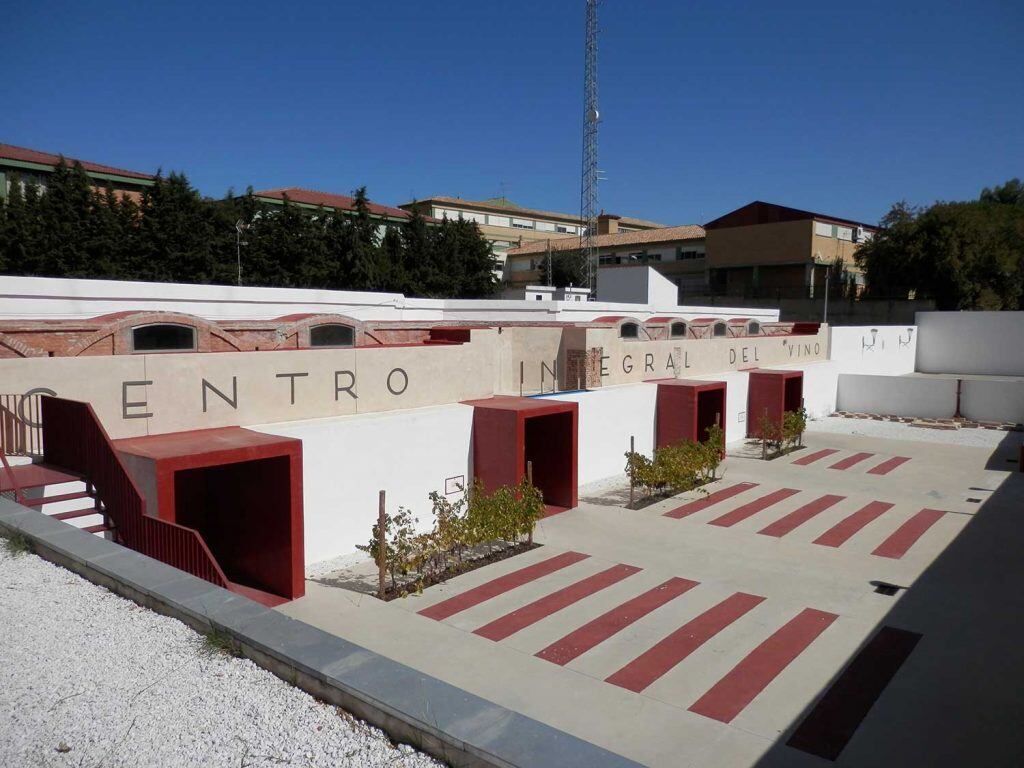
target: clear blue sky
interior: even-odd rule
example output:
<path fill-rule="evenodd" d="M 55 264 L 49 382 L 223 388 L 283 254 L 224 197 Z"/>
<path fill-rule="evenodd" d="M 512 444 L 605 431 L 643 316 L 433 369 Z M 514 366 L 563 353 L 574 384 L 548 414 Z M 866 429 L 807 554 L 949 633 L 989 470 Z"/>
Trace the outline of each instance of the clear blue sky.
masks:
<path fill-rule="evenodd" d="M 0 141 L 140 170 L 183 170 L 205 195 L 221 196 L 228 188 L 298 186 L 345 193 L 364 183 L 374 200 L 393 204 L 440 193 L 478 199 L 502 193 L 523 205 L 578 213 L 581 142 L 583 0 L 521 0 L 517 2 L 279 2 L 69 3 L 0 1 L 4 39 L 0 54 Z M 600 192 L 604 210 L 676 224 L 705 221 L 756 198 L 862 220 L 875 221 L 899 198 L 915 203 L 976 197 L 981 187 L 1024 175 L 1024 4 L 1019 0 L 963 2 L 679 2 L 675 0 L 606 0 L 600 8 L 600 164 L 608 177 Z"/>

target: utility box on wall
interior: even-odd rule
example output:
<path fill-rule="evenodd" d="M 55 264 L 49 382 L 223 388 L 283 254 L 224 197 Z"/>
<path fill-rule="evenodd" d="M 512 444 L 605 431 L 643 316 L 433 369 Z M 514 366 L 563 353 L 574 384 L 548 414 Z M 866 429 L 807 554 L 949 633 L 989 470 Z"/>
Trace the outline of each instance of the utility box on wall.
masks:
<path fill-rule="evenodd" d="M 707 439 L 707 429 L 717 424 L 724 428 L 727 386 L 725 382 L 676 379 L 665 379 L 652 382 L 658 385 L 657 398 L 655 447 L 659 448 L 685 440 L 699 442 Z"/>
<path fill-rule="evenodd" d="M 770 370 L 758 369 L 749 372 L 747 419 L 747 436 L 761 438 L 761 422 L 765 415 L 772 426 L 781 427 L 784 412 L 798 410 L 803 404 L 803 372 L 799 370 Z"/>
<path fill-rule="evenodd" d="M 571 508 L 577 506 L 578 448 L 578 403 L 538 398 L 496 397 L 487 399 L 465 402 L 474 407 L 473 430 L 473 473 L 489 492 L 499 487 L 517 484 L 527 474 L 527 463 L 532 461 L 533 483 L 541 492 L 548 507 Z"/>

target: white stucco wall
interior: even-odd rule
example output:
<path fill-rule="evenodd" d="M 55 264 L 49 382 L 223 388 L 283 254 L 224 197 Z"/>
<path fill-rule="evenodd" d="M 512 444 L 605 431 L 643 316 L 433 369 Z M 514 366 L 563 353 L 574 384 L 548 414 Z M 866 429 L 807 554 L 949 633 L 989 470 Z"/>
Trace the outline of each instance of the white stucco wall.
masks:
<path fill-rule="evenodd" d="M 777 368 L 799 370 L 803 371 L 803 395 L 804 407 L 809 418 L 816 419 L 827 417 L 836 410 L 838 379 L 843 366 L 837 361 L 823 361 L 822 362 L 777 366 Z"/>
<path fill-rule="evenodd" d="M 864 375 L 856 374 L 840 374 L 838 384 L 838 410 L 889 415 L 900 415 L 927 418 L 951 418 L 955 412 L 956 398 L 956 379 L 904 376 Z"/>
<path fill-rule="evenodd" d="M 132 310 L 185 312 L 209 319 L 268 319 L 296 313 L 339 313 L 362 320 L 449 321 L 505 322 L 510 321 L 548 322 L 553 321 L 587 322 L 603 315 L 636 314 L 641 320 L 668 313 L 688 318 L 711 315 L 726 317 L 754 317 L 766 322 L 778 320 L 779 310 L 735 307 L 678 307 L 674 285 L 671 294 L 658 295 L 653 303 L 628 304 L 601 302 L 514 300 L 456 300 L 408 298 L 401 294 L 307 289 L 271 288 L 27 277 L 0 275 L 0 319 L 92 318 L 109 313 Z"/>
<path fill-rule="evenodd" d="M 901 375 L 914 372 L 919 332 L 914 326 L 842 326 L 830 328 L 830 359 L 838 364 L 839 373 Z"/>
<path fill-rule="evenodd" d="M 1024 376 L 1024 312 L 917 312 L 916 317 L 920 335 L 916 371 L 927 373 L 943 373 Z"/>
<path fill-rule="evenodd" d="M 471 443 L 473 407 L 457 404 L 386 413 L 255 426 L 256 431 L 301 439 L 303 444 L 303 486 L 306 564 L 353 552 L 356 545 L 368 542 L 378 509 L 378 491 L 387 491 L 387 510 L 393 514 L 402 505 L 412 510 L 425 528 L 431 519 L 428 493 L 437 490 L 444 493 L 446 478 L 462 476 L 466 484 L 471 481 Z"/>
<path fill-rule="evenodd" d="M 974 379 L 963 379 L 961 398 L 961 414 L 967 418 L 979 421 L 997 421 L 1017 423 L 1024 423 L 1024 380 Z"/>
<path fill-rule="evenodd" d="M 577 402 L 579 407 L 578 483 L 582 485 L 624 473 L 625 454 L 629 449 L 631 436 L 635 437 L 635 450 L 648 456 L 652 455 L 654 446 L 657 385 L 642 383 L 598 389 L 589 391 L 548 396 L 547 399 Z"/>

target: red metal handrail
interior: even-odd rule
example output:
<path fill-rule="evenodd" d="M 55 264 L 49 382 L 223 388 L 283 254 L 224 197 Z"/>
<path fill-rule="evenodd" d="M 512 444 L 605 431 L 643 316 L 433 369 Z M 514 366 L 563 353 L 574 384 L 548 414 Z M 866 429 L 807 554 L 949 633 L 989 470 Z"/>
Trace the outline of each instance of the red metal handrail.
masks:
<path fill-rule="evenodd" d="M 89 403 L 47 396 L 42 398 L 43 449 L 45 462 L 81 474 L 103 505 L 103 513 L 113 525 L 115 540 L 127 547 L 222 587 L 229 588 L 228 580 L 200 534 L 196 530 L 147 515 L 145 501 L 113 446 L 108 435 Z"/>

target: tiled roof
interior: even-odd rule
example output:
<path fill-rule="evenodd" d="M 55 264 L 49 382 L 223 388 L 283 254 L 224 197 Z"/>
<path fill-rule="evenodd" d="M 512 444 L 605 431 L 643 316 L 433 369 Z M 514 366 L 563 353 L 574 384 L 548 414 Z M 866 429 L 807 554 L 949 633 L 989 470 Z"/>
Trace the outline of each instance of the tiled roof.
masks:
<path fill-rule="evenodd" d="M 713 229 L 792 221 L 814 220 L 847 226 L 862 227 L 872 231 L 878 231 L 877 225 L 790 207 L 768 202 L 756 200 L 706 223 L 705 229 Z"/>
<path fill-rule="evenodd" d="M 58 165 L 61 155 L 0 143 L 0 160 L 5 159 L 46 165 L 54 167 Z M 79 163 L 85 171 L 108 174 L 140 179 L 153 179 L 154 175 L 109 166 L 64 156 L 65 162 L 69 165 Z"/>
<path fill-rule="evenodd" d="M 694 240 L 704 239 L 705 235 L 703 227 L 696 225 L 678 226 L 605 235 L 600 235 L 596 238 L 598 248 Z M 547 252 L 549 242 L 552 251 L 575 251 L 579 249 L 579 238 L 567 238 L 548 241 L 537 241 L 506 251 L 507 255 L 514 256 Z"/>
<path fill-rule="evenodd" d="M 294 187 L 257 191 L 253 193 L 255 197 L 280 200 L 286 195 L 291 202 L 332 208 L 349 211 L 354 210 L 355 198 L 349 196 L 323 192 Z M 380 216 L 386 216 L 398 218 L 409 218 L 409 212 L 401 209 L 369 202 L 368 206 L 370 213 Z"/>
<path fill-rule="evenodd" d="M 518 205 L 505 198 L 494 198 L 483 200 L 471 200 L 448 196 L 434 196 L 415 201 L 415 203 L 435 203 L 457 207 L 473 208 L 504 213 L 564 220 L 575 224 L 579 224 L 583 221 L 578 215 L 527 208 Z M 637 227 L 661 228 L 665 225 L 643 219 L 623 216 L 618 218 L 621 225 Z M 406 208 L 415 204 L 411 202 L 401 206 Z"/>

